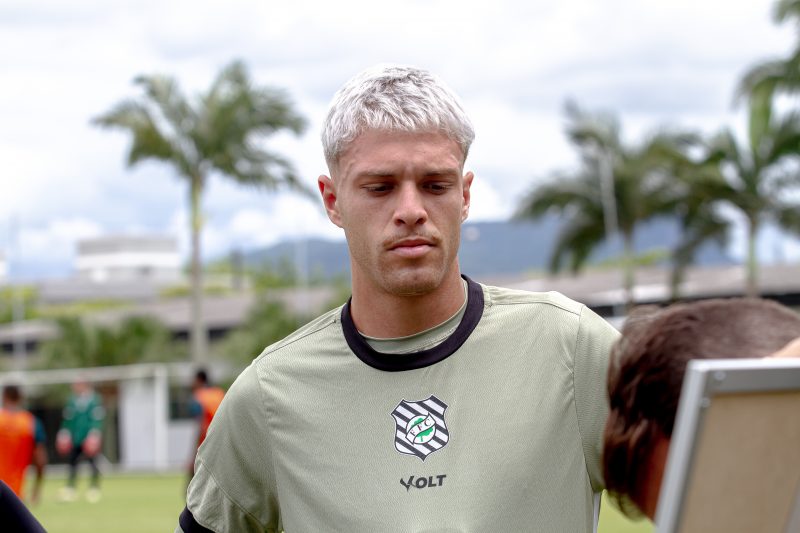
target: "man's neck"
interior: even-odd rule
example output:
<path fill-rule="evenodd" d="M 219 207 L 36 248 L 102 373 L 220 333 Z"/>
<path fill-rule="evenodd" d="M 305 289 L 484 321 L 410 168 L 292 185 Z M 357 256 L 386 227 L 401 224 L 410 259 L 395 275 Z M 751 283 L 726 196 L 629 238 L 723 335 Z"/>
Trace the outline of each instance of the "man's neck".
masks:
<path fill-rule="evenodd" d="M 455 275 L 448 276 L 442 284 L 432 292 L 421 295 L 396 295 L 370 289 L 360 289 L 354 279 L 351 307 L 351 315 L 357 329 L 365 335 L 378 338 L 393 338 L 407 336 L 424 331 L 444 322 L 456 313 L 464 303 L 466 297 L 461 277 L 456 270 Z"/>

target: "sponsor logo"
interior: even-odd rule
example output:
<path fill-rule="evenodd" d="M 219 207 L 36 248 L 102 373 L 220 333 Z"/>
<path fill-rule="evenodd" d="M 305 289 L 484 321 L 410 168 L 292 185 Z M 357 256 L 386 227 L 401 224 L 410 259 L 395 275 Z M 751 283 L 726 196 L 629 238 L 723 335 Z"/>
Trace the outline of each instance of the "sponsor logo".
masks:
<path fill-rule="evenodd" d="M 407 480 L 401 478 L 400 482 L 406 489 L 408 491 L 412 488 L 421 489 L 442 486 L 445 479 L 447 477 L 445 473 L 437 476 L 420 476 L 422 477 L 409 476 Z"/>
<path fill-rule="evenodd" d="M 395 433 L 394 444 L 397 451 L 403 454 L 416 456 L 424 461 L 428 455 L 443 448 L 449 442 L 449 433 L 445 421 L 445 412 L 448 406 L 436 397 L 432 395 L 426 399 L 418 401 L 408 401 L 403 398 L 391 414 L 395 422 Z"/>

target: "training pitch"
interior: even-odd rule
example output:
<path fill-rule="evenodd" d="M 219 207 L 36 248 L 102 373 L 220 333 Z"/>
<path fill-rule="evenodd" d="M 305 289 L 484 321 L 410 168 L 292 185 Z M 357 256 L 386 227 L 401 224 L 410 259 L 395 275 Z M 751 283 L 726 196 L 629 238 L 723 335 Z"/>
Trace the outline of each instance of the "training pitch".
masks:
<path fill-rule="evenodd" d="M 128 533 L 161 533 L 174 530 L 178 516 L 184 505 L 183 492 L 186 479 L 180 474 L 156 475 L 132 475 L 110 474 L 103 478 L 102 499 L 97 503 L 88 503 L 85 499 L 86 475 L 84 471 L 78 483 L 78 500 L 70 503 L 57 502 L 58 489 L 64 485 L 64 477 L 49 476 L 46 480 L 41 502 L 31 509 L 49 533 L 89 533 L 93 532 Z M 601 513 L 599 533 L 651 533 L 653 529 L 648 521 L 630 522 L 618 513 L 608 502 L 604 501 Z"/>

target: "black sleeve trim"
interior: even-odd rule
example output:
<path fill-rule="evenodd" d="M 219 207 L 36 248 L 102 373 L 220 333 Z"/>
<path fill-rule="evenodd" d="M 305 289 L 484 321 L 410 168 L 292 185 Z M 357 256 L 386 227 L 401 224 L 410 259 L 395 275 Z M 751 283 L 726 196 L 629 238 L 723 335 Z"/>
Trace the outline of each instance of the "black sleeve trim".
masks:
<path fill-rule="evenodd" d="M 4 482 L 0 480 L 0 523 L 3 531 L 12 531 L 24 533 L 44 533 L 45 529 L 34 517 L 12 490 Z"/>
<path fill-rule="evenodd" d="M 179 524 L 183 532 L 184 533 L 214 533 L 213 531 L 197 523 L 192 514 L 186 506 L 179 517 Z"/>
<path fill-rule="evenodd" d="M 349 299 L 342 309 L 341 317 L 344 336 L 350 348 L 357 357 L 370 366 L 379 370 L 394 372 L 417 369 L 430 366 L 443 360 L 459 349 L 468 338 L 480 321 L 483 313 L 484 303 L 483 290 L 481 286 L 466 276 L 462 276 L 467 282 L 468 288 L 467 295 L 468 301 L 462 320 L 452 335 L 440 344 L 432 348 L 411 354 L 405 354 L 401 357 L 391 354 L 384 354 L 374 350 L 358 332 L 351 317 Z"/>

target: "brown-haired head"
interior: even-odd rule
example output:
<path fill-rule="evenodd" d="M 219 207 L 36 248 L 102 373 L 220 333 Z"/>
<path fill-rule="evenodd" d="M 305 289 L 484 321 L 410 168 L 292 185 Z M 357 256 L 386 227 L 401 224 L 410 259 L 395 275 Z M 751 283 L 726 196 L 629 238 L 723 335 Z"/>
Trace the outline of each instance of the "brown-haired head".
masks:
<path fill-rule="evenodd" d="M 781 305 L 766 299 L 716 299 L 684 304 L 676 304 L 661 310 L 651 307 L 634 311 L 623 328 L 622 335 L 612 349 L 607 382 L 610 409 L 604 433 L 603 470 L 607 489 L 627 515 L 636 515 L 640 510 L 652 515 L 654 503 L 642 501 L 647 484 L 659 483 L 662 464 L 654 465 L 653 453 L 671 438 L 684 375 L 688 362 L 693 359 L 738 358 L 759 358 L 772 354 L 800 335 L 800 315 Z M 656 470 L 658 479 L 647 479 Z"/>
<path fill-rule="evenodd" d="M 22 397 L 21 391 L 19 386 L 14 384 L 7 384 L 3 389 L 2 396 L 3 404 L 17 404 L 21 401 Z"/>

